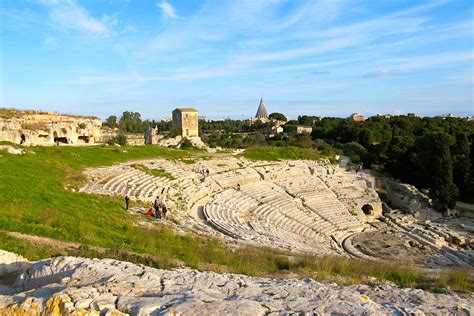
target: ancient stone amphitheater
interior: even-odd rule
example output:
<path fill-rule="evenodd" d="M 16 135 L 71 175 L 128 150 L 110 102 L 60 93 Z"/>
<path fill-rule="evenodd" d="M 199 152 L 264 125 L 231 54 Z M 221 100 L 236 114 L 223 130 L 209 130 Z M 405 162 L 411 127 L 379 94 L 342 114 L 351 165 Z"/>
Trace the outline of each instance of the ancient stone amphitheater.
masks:
<path fill-rule="evenodd" d="M 382 214 L 382 204 L 374 188 L 380 181 L 368 172 L 352 172 L 326 161 L 298 161 L 254 162 L 238 156 L 215 156 L 196 160 L 179 160 L 153 159 L 128 162 L 107 167 L 84 170 L 88 183 L 79 191 L 88 193 L 130 197 L 134 200 L 151 204 L 157 198 L 171 209 L 172 214 L 180 224 L 177 228 L 221 237 L 228 242 L 268 246 L 284 250 L 317 254 L 340 254 L 361 259 L 372 259 L 405 260 L 433 267 L 457 266 L 469 267 L 474 265 L 474 255 L 472 244 L 473 221 L 465 218 L 459 226 L 452 220 L 433 222 L 424 221 L 420 222 L 415 218 L 394 214 Z M 411 196 L 404 196 L 409 205 Z M 144 209 L 131 208 L 139 213 Z"/>
<path fill-rule="evenodd" d="M 89 181 L 80 191 L 91 193 L 123 196 L 127 195 L 137 200 L 152 202 L 158 197 L 193 230 L 204 231 L 247 242 L 292 250 L 319 253 L 326 253 L 339 249 L 344 239 L 354 233 L 360 232 L 371 226 L 367 224 L 381 214 L 381 202 L 373 187 L 373 180 L 366 174 L 350 173 L 327 162 L 299 161 L 263 162 L 253 162 L 243 158 L 228 157 L 197 161 L 172 161 L 163 159 L 143 160 L 85 171 Z M 151 175 L 153 169 L 162 171 L 164 176 Z"/>

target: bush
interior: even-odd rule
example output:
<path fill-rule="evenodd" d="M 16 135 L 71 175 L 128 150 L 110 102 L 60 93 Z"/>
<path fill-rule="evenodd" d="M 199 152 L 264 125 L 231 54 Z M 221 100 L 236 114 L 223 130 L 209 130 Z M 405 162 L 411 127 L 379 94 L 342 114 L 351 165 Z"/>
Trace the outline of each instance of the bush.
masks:
<path fill-rule="evenodd" d="M 185 150 L 194 148 L 194 147 L 190 140 L 188 139 L 184 139 L 181 143 L 181 144 L 180 148 Z"/>
<path fill-rule="evenodd" d="M 113 137 L 106 142 L 107 144 L 112 145 L 117 144 L 122 146 L 127 144 L 127 140 L 126 136 L 122 133 L 119 133 L 119 134 L 114 137 Z"/>
<path fill-rule="evenodd" d="M 178 136 L 182 135 L 182 133 L 180 129 L 176 128 L 172 128 L 171 130 L 170 128 L 170 131 L 168 135 L 169 138 L 176 138 L 174 137 Z"/>

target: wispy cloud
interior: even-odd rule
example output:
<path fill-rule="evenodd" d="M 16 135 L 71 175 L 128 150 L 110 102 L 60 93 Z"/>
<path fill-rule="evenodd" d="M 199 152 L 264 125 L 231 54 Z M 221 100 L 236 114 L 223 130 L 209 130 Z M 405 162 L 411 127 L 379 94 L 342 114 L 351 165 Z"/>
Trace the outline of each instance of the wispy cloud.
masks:
<path fill-rule="evenodd" d="M 446 94 L 466 96 L 472 94 L 472 16 L 467 1 L 437 0 L 402 1 L 340 0 L 158 0 L 131 2 L 127 0 L 101 1 L 55 0 L 29 0 L 20 5 L 11 0 L 0 12 L 0 16 L 10 33 L 4 32 L 3 36 L 13 43 L 17 34 L 35 37 L 30 44 L 34 49 L 57 52 L 58 64 L 62 67 L 48 82 L 62 85 L 69 96 L 84 88 L 94 90 L 98 99 L 110 94 L 129 94 L 145 100 L 148 96 L 157 96 L 171 104 L 184 95 L 197 95 L 204 88 L 235 101 L 243 95 L 248 99 L 263 92 L 298 104 L 298 100 L 313 100 L 333 94 L 341 98 L 334 103 L 365 106 L 369 104 L 386 105 L 381 99 L 396 100 L 397 106 L 404 107 L 410 98 L 400 99 L 398 92 L 413 87 L 415 95 L 422 84 L 432 85 L 449 82 Z M 369 78 L 380 79 L 376 85 L 367 85 Z M 31 52 L 32 60 L 43 51 Z M 82 49 L 91 54 L 73 54 Z"/>
<path fill-rule="evenodd" d="M 174 7 L 171 4 L 164 0 L 160 1 L 156 4 L 162 11 L 162 16 L 166 19 L 172 18 L 173 19 L 179 18 Z"/>
<path fill-rule="evenodd" d="M 100 35 L 109 32 L 108 22 L 112 22 L 109 17 L 105 16 L 100 20 L 91 16 L 88 11 L 71 0 L 42 0 L 41 2 L 49 8 L 49 14 L 54 26 L 62 29 L 83 32 Z"/>
<path fill-rule="evenodd" d="M 363 75 L 364 78 L 376 78 L 385 77 L 389 76 L 392 72 L 393 71 L 386 69 L 382 69 L 384 70 L 380 70 L 368 72 Z"/>

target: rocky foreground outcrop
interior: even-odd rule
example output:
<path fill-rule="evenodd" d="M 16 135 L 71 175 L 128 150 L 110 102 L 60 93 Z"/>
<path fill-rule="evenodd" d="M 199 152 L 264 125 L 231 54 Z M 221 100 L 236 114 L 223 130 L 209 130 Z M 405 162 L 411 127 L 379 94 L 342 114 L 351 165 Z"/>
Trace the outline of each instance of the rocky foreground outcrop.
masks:
<path fill-rule="evenodd" d="M 309 279 L 301 280 L 283 280 L 253 277 L 231 274 L 219 274 L 211 272 L 200 272 L 190 269 L 161 270 L 110 259 L 88 259 L 72 257 L 59 257 L 34 263 L 22 274 L 16 280 L 12 286 L 15 292 L 0 296 L 0 315 L 74 314 L 79 315 L 119 315 L 126 313 L 137 315 L 178 314 L 195 315 L 208 315 L 237 314 L 244 315 L 285 314 L 293 312 L 313 312 L 317 314 L 341 314 L 372 315 L 395 314 L 412 315 L 435 314 L 443 315 L 450 314 L 468 315 L 473 313 L 474 300 L 472 296 L 460 296 L 456 294 L 436 294 L 414 289 L 400 289 L 389 285 L 379 286 L 367 286 L 363 285 L 345 286 L 317 282 Z"/>

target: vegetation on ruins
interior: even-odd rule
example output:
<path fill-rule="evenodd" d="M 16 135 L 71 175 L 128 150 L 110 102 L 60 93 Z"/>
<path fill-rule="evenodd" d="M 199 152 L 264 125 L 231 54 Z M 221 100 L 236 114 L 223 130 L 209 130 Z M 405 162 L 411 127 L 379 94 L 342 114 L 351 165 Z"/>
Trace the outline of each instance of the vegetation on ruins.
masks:
<path fill-rule="evenodd" d="M 194 148 L 193 144 L 192 143 L 189 139 L 184 139 L 181 143 L 180 148 L 186 150 Z"/>
<path fill-rule="evenodd" d="M 127 144 L 127 139 L 125 135 L 121 132 L 115 136 L 111 138 L 107 141 L 107 144 L 112 145 L 117 144 L 121 146 L 123 146 Z"/>
<path fill-rule="evenodd" d="M 25 122 L 21 124 L 21 128 L 24 129 L 35 131 L 48 131 L 49 129 L 47 125 L 45 123 L 41 122 Z"/>
<path fill-rule="evenodd" d="M 141 164 L 132 164 L 131 166 L 136 169 L 151 175 L 158 177 L 164 177 L 172 180 L 176 178 L 175 177 L 162 168 L 157 168 L 151 169 Z"/>
<path fill-rule="evenodd" d="M 293 275 L 337 282 L 341 284 L 382 282 L 386 280 L 400 285 L 425 288 L 434 291 L 443 291 L 448 288 L 459 291 L 473 291 L 472 273 L 467 270 L 450 270 L 435 275 L 408 264 L 379 262 L 369 265 L 365 262 L 344 258 L 332 257 L 318 258 L 255 247 L 229 249 L 217 239 L 187 234 L 179 234 L 168 228 L 145 217 L 139 218 L 124 211 L 122 199 L 108 196 L 91 195 L 64 189 L 79 186 L 83 180 L 81 171 L 86 167 L 104 166 L 123 161 L 154 157 L 163 157 L 188 162 L 194 162 L 201 158 L 202 152 L 180 150 L 150 146 L 128 146 L 123 148 L 95 147 L 35 147 L 35 154 L 13 155 L 3 152 L 0 163 L 0 248 L 18 253 L 32 260 L 58 255 L 72 255 L 90 257 L 110 257 L 162 268 L 169 268 L 183 265 L 204 270 L 241 273 L 249 275 L 283 277 Z M 27 238 L 12 234 L 11 232 L 24 233 Z M 46 242 L 38 239 L 33 236 L 47 237 Z M 80 247 L 67 246 L 76 242 Z M 285 155 L 284 150 L 276 155 Z M 145 221 L 148 225 L 138 224 Z M 293 155 L 291 150 L 288 158 Z"/>
<path fill-rule="evenodd" d="M 98 117 L 92 116 L 79 115 L 69 114 L 65 114 L 54 112 L 50 112 L 38 110 L 24 110 L 9 108 L 0 108 L 0 118 L 7 119 L 18 118 L 22 118 L 26 116 L 35 115 L 56 115 L 75 118 L 90 119 L 98 119 Z"/>
<path fill-rule="evenodd" d="M 317 151 L 303 148 L 293 147 L 254 147 L 246 150 L 242 154 L 245 158 L 253 160 L 260 160 L 275 161 L 283 159 L 294 160 L 302 159 L 309 160 L 318 160 L 323 156 Z"/>

